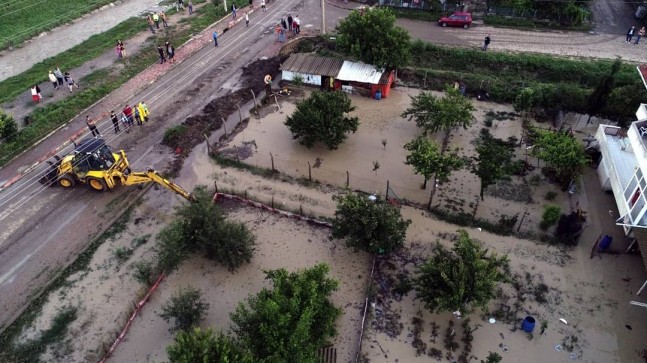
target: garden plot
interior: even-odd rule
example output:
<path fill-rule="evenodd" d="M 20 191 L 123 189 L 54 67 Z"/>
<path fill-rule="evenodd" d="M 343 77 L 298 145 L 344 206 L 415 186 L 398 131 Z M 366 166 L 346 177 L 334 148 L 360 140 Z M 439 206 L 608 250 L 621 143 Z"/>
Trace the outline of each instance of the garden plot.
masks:
<path fill-rule="evenodd" d="M 503 362 L 642 362 L 640 350 L 646 327 L 636 322 L 644 319 L 643 311 L 627 304 L 636 290 L 627 289 L 626 281 L 643 278 L 639 259 L 625 256 L 612 260 L 590 262 L 586 249 L 567 253 L 556 247 L 538 245 L 533 242 L 498 236 L 472 229 L 468 230 L 471 237 L 493 252 L 508 255 L 514 283 L 502 284 L 495 300 L 490 302 L 488 312 L 478 311 L 459 320 L 453 319 L 455 334 L 452 340 L 455 347 L 450 360 L 445 341 L 452 313 L 430 314 L 419 300 L 415 300 L 415 290 L 402 295 L 407 289 L 401 275 L 413 277 L 417 266 L 431 251 L 431 246 L 437 241 L 450 248 L 456 232 L 455 226 L 433 220 L 414 210 L 404 207 L 403 215 L 414 220 L 408 231 L 406 248 L 387 260 L 377 260 L 372 302 L 376 304 L 371 308 L 362 350 L 366 362 L 403 362 L 458 361 L 465 348 L 463 324 L 468 316 L 472 336 L 470 353 L 466 355 L 469 361 L 480 361 L 485 359 L 490 351 L 503 355 Z M 520 328 L 522 318 L 533 315 L 537 322 L 533 334 L 524 333 Z M 540 334 L 541 321 L 547 321 L 546 333 Z M 493 325 L 487 321 L 490 317 L 497 319 Z"/>
<path fill-rule="evenodd" d="M 112 361 L 147 362 L 151 360 L 160 361 L 167 359 L 165 349 L 172 341 L 173 336 L 168 330 L 170 326 L 158 316 L 162 305 L 179 289 L 189 285 L 201 290 L 203 297 L 211 305 L 201 327 L 212 327 L 216 330 L 227 331 L 230 324 L 229 314 L 233 312 L 238 303 L 269 285 L 263 270 L 285 268 L 289 271 L 311 267 L 321 262 L 330 265 L 330 276 L 339 281 L 339 290 L 332 295 L 331 300 L 335 305 L 343 309 L 343 314 L 337 321 L 338 336 L 334 340 L 339 362 L 353 362 L 358 347 L 366 287 L 368 283 L 371 266 L 371 257 L 364 253 L 354 252 L 344 247 L 343 242 L 328 239 L 329 232 L 327 228 L 313 226 L 249 207 L 240 207 L 236 204 L 229 204 L 228 213 L 230 219 L 244 222 L 258 239 L 252 263 L 243 265 L 233 273 L 209 260 L 193 257 L 188 260 L 162 283 L 158 293 L 154 296 L 133 325 L 126 339 L 115 352 Z"/>
<path fill-rule="evenodd" d="M 391 189 L 388 196 L 407 200 L 420 205 L 427 205 L 432 182 L 428 182 L 427 190 L 421 190 L 423 176 L 415 175 L 412 167 L 404 164 L 407 152 L 402 146 L 421 133 L 414 122 L 402 118 L 401 114 L 410 105 L 410 97 L 418 94 L 419 90 L 400 87 L 394 89 L 388 98 L 378 101 L 365 97 L 351 96 L 352 103 L 357 109 L 350 114 L 359 118 L 360 126 L 356 133 L 348 135 L 348 139 L 336 150 L 330 151 L 321 145 L 308 149 L 294 140 L 284 123 L 286 117 L 294 112 L 295 104 L 282 102 L 282 112 L 278 112 L 276 105 L 267 106 L 259 120 L 254 119 L 220 151 L 229 158 L 237 158 L 248 164 L 265 168 L 272 168 L 272 158 L 275 169 L 290 176 L 315 180 L 345 188 L 347 180 L 351 189 L 385 195 L 387 180 Z M 544 204 L 560 205 L 562 211 L 568 212 L 570 208 L 567 194 L 559 191 L 556 186 L 547 183 L 536 168 L 537 158 L 527 156 L 529 167 L 525 179 L 514 176 L 508 181 L 502 181 L 486 189 L 484 202 L 479 199 L 480 180 L 466 168 L 452 173 L 449 182 L 440 184 L 434 198 L 433 205 L 436 209 L 454 214 L 464 213 L 470 217 L 482 218 L 496 224 L 503 215 L 510 217 L 516 216 L 520 223 L 523 216 L 522 232 L 536 235 Z M 494 137 L 506 140 L 510 137 L 522 138 L 522 120 L 515 115 L 512 106 L 486 102 L 474 101 L 476 122 L 469 128 L 452 130 L 448 147 L 459 149 L 459 155 L 469 159 L 475 156 L 474 144 L 482 128 L 487 127 Z M 517 159 L 526 160 L 525 145 L 517 148 Z M 491 124 L 485 122 L 487 113 L 507 116 L 492 120 Z M 432 136 L 438 144 L 442 143 L 442 131 Z M 555 193 L 550 202 L 543 199 L 551 191 Z M 432 92 L 441 98 L 443 93 Z"/>

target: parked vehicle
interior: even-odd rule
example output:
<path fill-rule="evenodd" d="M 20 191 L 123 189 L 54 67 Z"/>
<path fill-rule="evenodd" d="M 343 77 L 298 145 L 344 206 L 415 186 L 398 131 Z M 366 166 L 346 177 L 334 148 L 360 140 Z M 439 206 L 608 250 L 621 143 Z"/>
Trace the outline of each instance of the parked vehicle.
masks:
<path fill-rule="evenodd" d="M 458 27 L 462 27 L 466 29 L 472 24 L 472 17 L 471 13 L 463 12 L 455 12 L 448 16 L 442 17 L 438 20 L 438 24 L 444 27 L 451 26 Z"/>

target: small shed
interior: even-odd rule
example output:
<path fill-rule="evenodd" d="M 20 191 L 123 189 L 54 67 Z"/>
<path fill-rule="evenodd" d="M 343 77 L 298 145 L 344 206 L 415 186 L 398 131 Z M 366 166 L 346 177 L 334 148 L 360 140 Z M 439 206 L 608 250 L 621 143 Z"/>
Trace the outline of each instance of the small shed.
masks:
<path fill-rule="evenodd" d="M 370 90 L 371 97 L 375 97 L 375 94 L 380 91 L 382 97 L 388 97 L 394 78 L 393 71 L 379 71 L 372 65 L 359 62 L 344 61 L 337 77 L 342 83 L 342 88 L 364 88 Z"/>
<path fill-rule="evenodd" d="M 304 83 L 318 86 L 327 85 L 326 81 L 331 78 L 336 78 L 345 61 L 334 58 L 323 57 L 307 54 L 297 53 L 292 55 L 280 66 L 283 80 L 291 81 L 300 76 Z"/>

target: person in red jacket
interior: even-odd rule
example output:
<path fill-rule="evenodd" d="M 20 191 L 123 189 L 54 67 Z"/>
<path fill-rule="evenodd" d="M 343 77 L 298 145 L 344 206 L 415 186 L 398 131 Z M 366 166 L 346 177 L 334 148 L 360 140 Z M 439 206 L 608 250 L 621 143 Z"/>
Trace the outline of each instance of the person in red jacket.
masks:
<path fill-rule="evenodd" d="M 126 117 L 128 121 L 128 125 L 131 126 L 135 125 L 134 124 L 133 112 L 132 108 L 128 105 L 126 105 L 122 111 L 123 113 Z"/>

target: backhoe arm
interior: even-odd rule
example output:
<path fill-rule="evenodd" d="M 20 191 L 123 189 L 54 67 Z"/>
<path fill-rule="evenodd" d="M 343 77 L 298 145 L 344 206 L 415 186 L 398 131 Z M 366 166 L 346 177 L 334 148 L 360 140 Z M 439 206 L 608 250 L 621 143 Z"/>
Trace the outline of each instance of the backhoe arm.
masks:
<path fill-rule="evenodd" d="M 185 190 L 180 186 L 164 178 L 155 171 L 149 168 L 147 172 L 132 172 L 127 175 L 124 180 L 123 185 L 131 185 L 142 184 L 150 182 L 154 182 L 164 187 L 169 190 L 174 192 L 180 195 L 189 201 L 194 202 L 195 200 L 191 193 L 190 193 Z"/>

